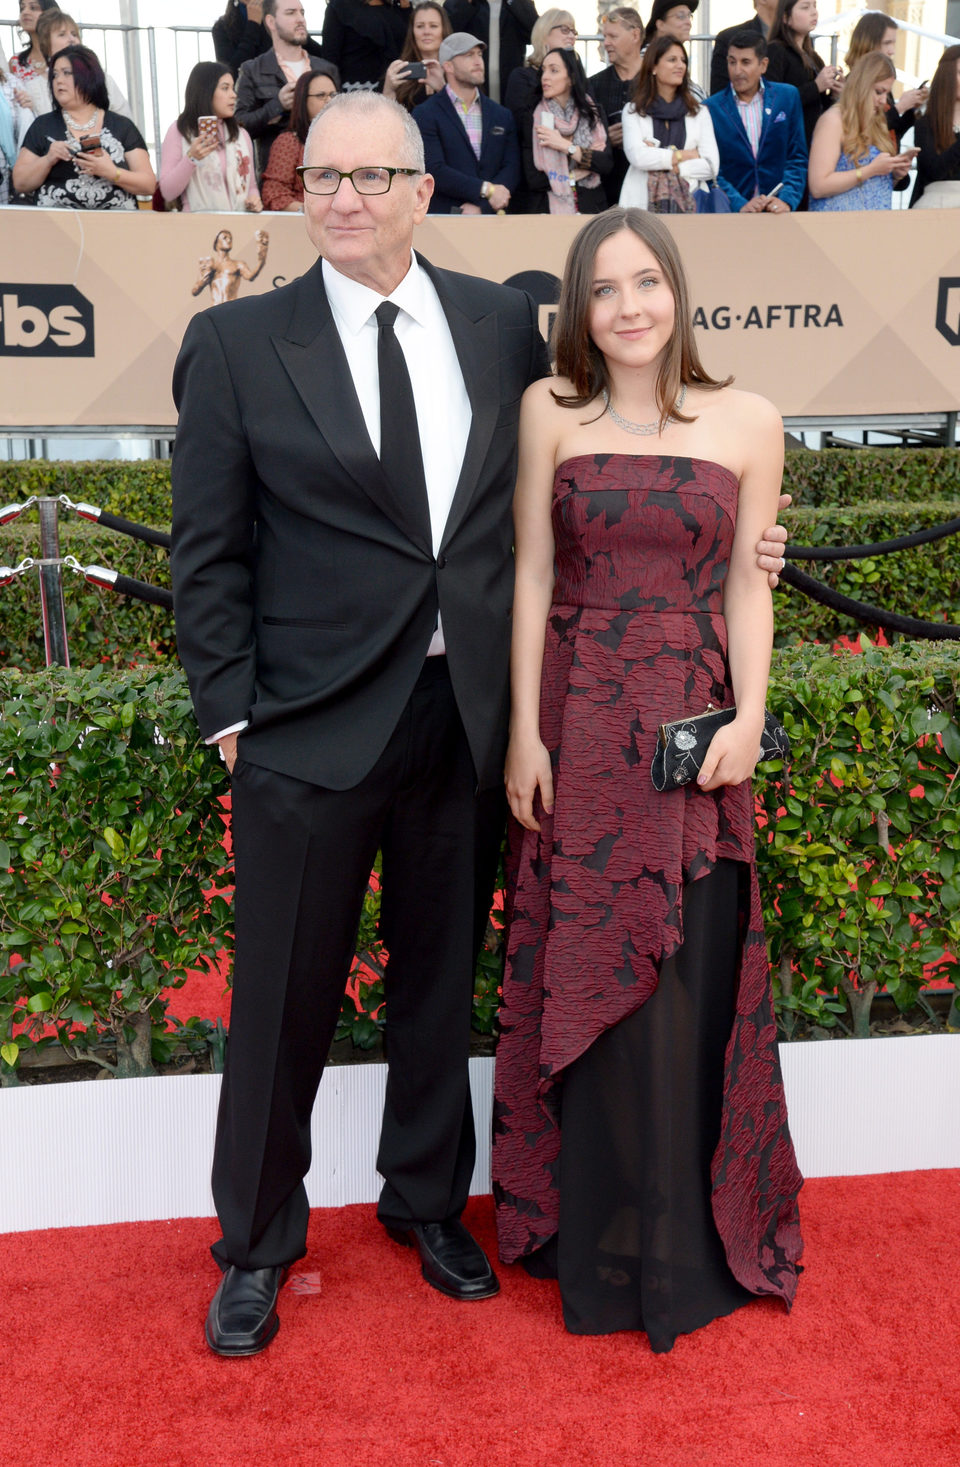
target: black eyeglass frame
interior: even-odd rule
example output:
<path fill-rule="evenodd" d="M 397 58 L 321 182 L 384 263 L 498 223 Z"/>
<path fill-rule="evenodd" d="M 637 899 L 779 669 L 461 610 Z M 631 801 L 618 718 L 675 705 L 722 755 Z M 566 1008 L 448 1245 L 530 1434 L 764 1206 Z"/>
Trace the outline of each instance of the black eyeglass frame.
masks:
<path fill-rule="evenodd" d="M 345 178 L 349 180 L 359 196 L 373 196 L 389 193 L 393 180 L 396 175 L 415 176 L 423 174 L 422 169 L 403 167 L 392 167 L 384 165 L 363 165 L 348 172 L 344 172 L 327 165 L 298 165 L 295 170 L 305 191 L 318 196 L 334 197 Z M 309 188 L 306 182 L 305 173 L 317 170 L 340 174 L 337 186 L 333 191 L 318 191 Z M 388 176 L 387 188 L 383 190 L 359 190 L 354 182 L 354 174 L 371 171 L 385 172 Z"/>

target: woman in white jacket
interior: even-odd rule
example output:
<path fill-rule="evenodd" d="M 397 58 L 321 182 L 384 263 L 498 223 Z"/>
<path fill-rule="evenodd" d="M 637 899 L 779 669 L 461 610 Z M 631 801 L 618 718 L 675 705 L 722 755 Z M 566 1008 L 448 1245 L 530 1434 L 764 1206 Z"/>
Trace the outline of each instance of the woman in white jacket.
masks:
<path fill-rule="evenodd" d="M 661 213 L 691 213 L 696 211 L 695 189 L 716 179 L 719 169 L 719 157 L 709 110 L 697 102 L 689 89 L 687 56 L 683 46 L 667 34 L 652 42 L 645 52 L 631 103 L 623 111 L 623 147 L 630 166 L 620 193 L 619 205 L 638 207 Z"/>

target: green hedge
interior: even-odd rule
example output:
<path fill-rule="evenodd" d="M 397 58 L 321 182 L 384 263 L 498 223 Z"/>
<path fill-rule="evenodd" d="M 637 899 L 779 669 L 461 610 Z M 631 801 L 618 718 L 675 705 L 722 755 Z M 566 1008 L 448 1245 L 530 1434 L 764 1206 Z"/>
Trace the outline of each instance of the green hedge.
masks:
<path fill-rule="evenodd" d="M 869 499 L 897 501 L 960 500 L 960 449 L 861 449 L 792 450 L 787 453 L 783 489 L 793 494 L 797 505 L 855 505 Z M 13 502 L 34 494 L 66 494 L 74 500 L 84 500 L 153 527 L 169 525 L 170 516 L 169 461 L 92 461 L 69 463 L 42 461 L 0 462 L 0 503 Z"/>
<path fill-rule="evenodd" d="M 160 528 L 169 527 L 171 514 L 170 461 L 103 461 L 53 462 L 45 460 L 0 462 L 0 503 L 16 502 L 33 495 L 54 497 L 64 493 L 75 502 L 84 501 L 142 524 Z"/>
<path fill-rule="evenodd" d="M 942 540 L 886 555 L 857 560 L 829 562 L 797 560 L 797 568 L 847 596 L 895 612 L 935 622 L 960 619 L 960 534 Z M 845 545 L 878 543 L 942 523 L 960 515 L 960 502 L 893 503 L 888 502 L 864 502 L 849 508 L 821 507 L 786 510 L 783 520 L 792 542 L 805 545 Z M 802 640 L 833 642 L 841 635 L 875 634 L 876 630 L 819 603 L 794 588 L 784 584 L 774 597 L 778 646 Z"/>
<path fill-rule="evenodd" d="M 850 562 L 797 562 L 800 568 L 850 597 L 934 621 L 960 617 L 960 535 L 890 556 Z M 64 583 L 71 656 L 76 665 L 106 661 L 120 669 L 137 661 L 176 660 L 172 612 L 95 588 L 66 571 Z M 867 502 L 854 508 L 789 509 L 784 520 L 792 540 L 805 544 L 873 543 L 953 518 L 959 507 L 951 503 L 895 504 Z M 68 516 L 62 521 L 61 548 L 84 563 L 103 564 L 155 585 L 170 586 L 167 553 Z M 35 571 L 0 589 L 0 662 L 35 670 L 43 666 L 39 590 Z M 775 603 L 778 646 L 813 640 L 832 643 L 841 635 L 876 631 L 815 602 L 786 584 L 777 593 Z M 36 519 L 25 517 L 0 529 L 0 563 L 15 564 L 22 556 L 39 554 Z"/>
<path fill-rule="evenodd" d="M 230 903 L 203 894 L 229 878 L 220 841 L 224 773 L 215 756 L 199 742 L 182 673 L 159 667 L 122 673 L 102 669 L 25 676 L 0 670 L 0 768 L 7 770 L 0 814 L 0 948 L 26 961 L 0 965 L 0 1080 L 12 1082 L 20 1052 L 48 1025 L 71 1050 L 112 1037 L 122 1064 L 149 1065 L 149 1039 L 161 1047 L 166 990 L 232 940 Z M 790 733 L 794 749 L 787 789 L 773 769 L 758 777 L 758 861 L 780 1026 L 788 1036 L 799 1018 L 823 1028 L 866 1034 L 874 995 L 884 989 L 904 1011 L 916 1002 L 929 964 L 956 982 L 960 949 L 960 730 L 956 721 L 960 674 L 960 649 L 952 644 L 921 644 L 835 656 L 820 646 L 776 653 L 769 700 Z M 382 956 L 376 929 L 378 895 L 373 886 L 358 937 L 358 956 L 370 974 L 345 1001 L 339 1034 L 369 1046 L 383 1024 Z M 477 975 L 473 1026 L 485 1033 L 493 1027 L 500 959 L 500 933 L 492 923 Z"/>
<path fill-rule="evenodd" d="M 940 964 L 939 974 L 957 982 L 960 947 L 960 732 L 956 721 L 960 688 L 960 648 L 954 643 L 920 643 L 834 656 L 825 648 L 804 647 L 776 655 L 768 702 L 781 718 L 794 744 L 787 792 L 772 779 L 758 779 L 756 787 L 767 824 L 759 831 L 758 858 L 770 955 L 779 977 L 778 1013 L 788 1035 L 797 1014 L 827 1029 L 840 1023 L 857 1035 L 868 1034 L 872 999 L 882 986 L 904 1011 L 916 1002 L 927 964 Z"/>
<path fill-rule="evenodd" d="M 64 596 L 71 661 L 76 666 L 105 662 L 119 669 L 136 662 L 173 661 L 176 657 L 173 612 L 95 587 L 76 574 L 63 570 Z M 160 587 L 170 587 L 169 560 L 166 551 L 107 531 L 92 523 L 65 516 L 61 525 L 61 552 L 74 555 L 82 564 L 99 564 Z M 34 569 L 0 589 L 0 666 L 15 666 L 29 671 L 43 668 L 44 659 L 38 574 Z M 15 565 L 26 556 L 39 557 L 39 531 L 35 517 L 26 516 L 0 528 L 0 564 Z"/>
<path fill-rule="evenodd" d="M 208 896 L 225 864 L 221 799 L 226 775 L 199 739 L 185 678 L 177 669 L 153 668 L 120 674 L 106 667 L 77 671 L 55 668 L 33 676 L 0 671 L 0 770 L 4 770 L 0 831 L 0 1045 L 4 1076 L 9 1083 L 21 1050 L 34 1042 L 48 1042 L 51 1028 L 75 1056 L 106 1037 L 115 1046 L 117 1075 L 150 1074 L 154 1029 L 162 1030 L 168 989 L 182 984 L 188 970 L 213 963 L 229 934 L 233 912 L 222 896 Z"/>
<path fill-rule="evenodd" d="M 869 499 L 899 501 L 960 500 L 960 450 L 951 448 L 909 449 L 893 448 L 846 449 L 831 448 L 818 451 L 802 449 L 787 451 L 783 489 L 793 494 L 798 505 L 855 505 Z"/>
<path fill-rule="evenodd" d="M 166 1058 L 166 993 L 232 943 L 232 902 L 209 894 L 232 880 L 223 845 L 222 797 L 228 792 L 227 776 L 216 754 L 200 742 L 185 676 L 169 667 L 56 669 L 30 674 L 0 667 L 0 771 L 4 771 L 0 804 L 0 1083 L 14 1081 L 20 1052 L 34 1044 L 59 1043 L 80 1058 L 105 1042 L 116 1050 L 118 1074 L 149 1073 L 152 1059 Z M 337 1038 L 349 1036 L 359 1048 L 373 1047 L 383 1027 L 384 958 L 378 934 L 379 894 L 375 880 L 368 892 L 357 941 L 358 965 L 343 1005 Z M 493 1028 L 500 972 L 500 930 L 491 922 L 478 966 L 473 1021 L 476 1031 L 489 1034 Z"/>

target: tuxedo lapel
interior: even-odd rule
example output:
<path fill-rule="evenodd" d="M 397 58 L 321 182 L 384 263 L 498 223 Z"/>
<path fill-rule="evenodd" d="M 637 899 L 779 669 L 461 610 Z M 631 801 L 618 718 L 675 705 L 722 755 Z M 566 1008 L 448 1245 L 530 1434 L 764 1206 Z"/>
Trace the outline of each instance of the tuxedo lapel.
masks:
<path fill-rule="evenodd" d="M 440 272 L 418 254 L 418 260 L 429 276 L 436 289 L 450 329 L 471 407 L 471 424 L 460 474 L 443 535 L 443 545 L 447 544 L 461 522 L 479 486 L 482 471 L 500 409 L 500 384 L 497 315 L 491 312 L 476 319 L 464 309 Z"/>
<path fill-rule="evenodd" d="M 281 362 L 322 436 L 348 476 L 383 510 L 412 543 L 432 557 L 432 541 L 425 506 L 411 498 L 409 502 L 389 483 L 371 443 L 344 350 L 323 287 L 320 261 L 301 280 L 300 299 L 285 335 L 270 338 Z"/>

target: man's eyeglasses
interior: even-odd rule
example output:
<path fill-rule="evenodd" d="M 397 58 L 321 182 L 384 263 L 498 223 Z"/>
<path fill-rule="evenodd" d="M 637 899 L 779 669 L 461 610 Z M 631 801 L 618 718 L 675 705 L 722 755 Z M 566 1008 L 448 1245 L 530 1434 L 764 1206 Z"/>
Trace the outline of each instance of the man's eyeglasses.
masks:
<path fill-rule="evenodd" d="M 301 165 L 296 170 L 306 192 L 322 195 L 334 195 L 344 179 L 349 179 L 357 193 L 363 195 L 374 195 L 388 193 L 395 175 L 416 176 L 423 170 L 408 168 L 364 166 L 347 172 L 333 168 Z"/>

